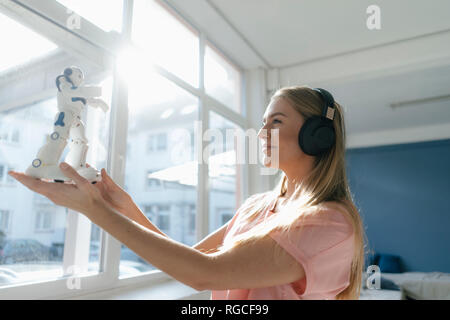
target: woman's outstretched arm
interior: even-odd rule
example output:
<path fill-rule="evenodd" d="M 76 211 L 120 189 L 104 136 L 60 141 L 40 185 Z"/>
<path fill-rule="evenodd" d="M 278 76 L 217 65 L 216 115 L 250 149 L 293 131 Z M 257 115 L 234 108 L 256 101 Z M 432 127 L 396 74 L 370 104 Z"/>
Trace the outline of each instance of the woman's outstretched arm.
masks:
<path fill-rule="evenodd" d="M 148 262 L 177 280 L 197 290 L 204 286 L 205 276 L 208 271 L 208 263 L 209 259 L 207 255 L 195 249 L 157 233 L 141 225 L 108 206 L 100 206 L 97 211 L 87 216 L 92 222 L 96 224 L 114 237 Z"/>

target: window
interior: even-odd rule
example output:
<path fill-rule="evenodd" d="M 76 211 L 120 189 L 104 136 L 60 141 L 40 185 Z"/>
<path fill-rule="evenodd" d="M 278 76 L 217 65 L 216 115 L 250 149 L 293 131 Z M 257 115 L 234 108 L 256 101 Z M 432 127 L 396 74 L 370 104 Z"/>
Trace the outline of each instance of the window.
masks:
<path fill-rule="evenodd" d="M 16 183 L 16 180 L 9 175 L 8 174 L 9 171 L 13 171 L 14 169 L 14 168 L 0 163 L 0 185 L 4 183 L 5 184 L 11 185 Z M 1 186 L 0 189 L 1 191 Z"/>
<path fill-rule="evenodd" d="M 7 175 L 7 171 L 13 169 L 24 172 L 31 163 L 46 140 L 46 136 L 54 131 L 54 118 L 58 112 L 56 98 L 57 90 L 54 79 L 68 66 L 78 66 L 84 71 L 86 85 L 100 85 L 104 89 L 102 98 L 111 106 L 111 96 L 112 80 L 108 71 L 79 55 L 74 55 L 67 47 L 61 48 L 39 34 L 0 14 L 0 37 L 10 44 L 2 49 L 2 58 L 0 62 L 0 138 L 8 143 L 0 143 L 1 166 L 0 171 L 0 181 L 8 184 L 16 180 Z M 63 255 L 65 242 L 81 240 L 74 237 L 68 240 L 67 235 L 70 228 L 66 224 L 69 209 L 55 205 L 48 199 L 35 193 L 19 183 L 15 183 L 15 187 L 11 188 L 7 185 L 0 185 L 0 199 L 1 209 L 11 214 L 2 214 L 1 220 L 2 226 L 8 225 L 8 234 L 0 234 L 3 244 L 0 256 L 0 267 L 16 275 L 15 283 L 39 281 L 58 278 L 63 275 L 63 259 L 69 259 Z M 109 113 L 105 114 L 100 110 L 88 107 L 82 115 L 89 144 L 87 162 L 96 168 L 106 167 L 109 123 Z M 63 160 L 69 151 L 68 144 L 58 160 Z M 90 270 L 98 268 L 98 261 L 96 266 L 89 266 Z M 9 283 L 5 281 L 0 283 L 0 287 Z M 84 232 L 76 236 L 90 235 Z"/>
<path fill-rule="evenodd" d="M 148 152 L 152 152 L 154 149 L 155 142 L 156 138 L 154 135 L 149 135 L 147 139 L 147 150 Z"/>
<path fill-rule="evenodd" d="M 151 178 L 151 174 L 157 171 L 147 171 L 146 180 L 146 182 L 147 188 L 152 189 L 158 188 L 161 186 L 161 182 L 159 179 Z"/>
<path fill-rule="evenodd" d="M 144 209 L 143 211 L 148 219 L 153 223 L 156 223 L 157 211 L 157 209 L 155 205 L 144 205 Z"/>
<path fill-rule="evenodd" d="M 36 297 L 70 293 L 66 287 L 52 291 L 40 289 L 48 285 L 56 288 L 65 280 L 63 266 L 74 265 L 85 267 L 94 276 L 81 279 L 96 291 L 99 283 L 116 281 L 109 269 L 118 267 L 104 264 L 105 273 L 99 274 L 104 232 L 96 225 L 84 220 L 83 216 L 59 206 L 17 183 L 12 187 L 7 183 L 16 181 L 7 175 L 7 170 L 25 171 L 52 131 L 57 108 L 55 78 L 68 66 L 74 65 L 83 68 L 87 85 L 100 85 L 103 89 L 103 98 L 111 107 L 112 83 L 116 83 L 114 95 L 120 99 L 127 95 L 129 104 L 115 104 L 120 112 L 127 108 L 129 113 L 124 187 L 143 208 L 146 216 L 171 238 L 190 246 L 197 242 L 197 214 L 214 216 L 213 225 L 222 224 L 240 200 L 241 172 L 236 163 L 210 167 L 207 173 L 214 189 L 209 191 L 210 207 L 197 212 L 198 193 L 205 190 L 206 178 L 198 181 L 203 171 L 198 171 L 198 121 L 212 109 L 208 95 L 220 102 L 213 107 L 217 111 L 225 107 L 234 110 L 237 114 L 224 113 L 243 126 L 245 120 L 241 115 L 240 71 L 213 46 L 200 40 L 200 33 L 175 12 L 166 0 L 133 0 L 133 24 L 125 26 L 132 31 L 132 43 L 144 53 L 143 58 L 128 61 L 131 67 L 124 68 L 137 72 L 125 78 L 128 83 L 127 88 L 111 77 L 109 56 L 118 54 L 122 39 L 116 34 L 121 31 L 124 0 L 54 0 L 49 1 L 31 1 L 28 8 L 6 2 L 1 5 L 24 24 L 0 14 L 0 38 L 9 45 L 3 48 L 0 63 L 0 181 L 6 183 L 0 184 L 0 287 L 10 283 L 3 276 L 7 271 L 17 276 L 12 280 L 16 284 L 32 282 L 32 290 L 19 288 L 15 297 L 25 293 Z M 116 163 L 116 154 L 109 155 L 110 147 L 122 149 L 123 139 L 113 139 L 110 146 L 110 113 L 104 114 L 98 109 L 86 108 L 82 116 L 89 142 L 88 163 L 100 169 Z M 122 244 L 120 251 L 119 278 L 158 270 Z M 67 30 L 61 23 L 75 14 L 90 22 L 80 32 Z M 123 124 L 119 117 L 112 117 L 115 129 Z M 0 297 L 7 297 L 12 292 L 0 288 Z M 63 160 L 69 151 L 67 145 L 59 160 Z M 158 66 L 155 70 L 148 68 L 150 60 Z M 200 98 L 206 113 L 199 113 Z M 210 158 L 227 153 L 217 150 Z M 200 59 L 199 53 L 204 51 L 206 59 Z M 198 86 L 205 82 L 206 92 Z M 107 252 L 106 259 L 116 254 Z M 210 117 L 212 126 L 217 122 Z"/>
<path fill-rule="evenodd" d="M 12 127 L 12 126 L 5 123 L 4 124 L 0 123 L 0 142 L 18 144 L 20 141 L 20 133 L 19 129 Z"/>
<path fill-rule="evenodd" d="M 52 231 L 53 217 L 53 213 L 48 211 L 38 211 L 36 214 L 35 227 L 35 231 L 40 232 L 47 232 Z"/>
<path fill-rule="evenodd" d="M 170 214 L 164 211 L 160 211 L 158 215 L 158 225 L 160 229 L 166 231 L 170 230 Z"/>
<path fill-rule="evenodd" d="M 234 214 L 228 213 L 232 210 L 230 210 L 226 212 L 223 212 L 219 215 L 221 215 L 221 224 L 223 225 L 227 223 L 228 221 L 232 219 L 233 215 Z"/>
<path fill-rule="evenodd" d="M 234 213 L 239 206 L 242 200 L 241 196 L 242 192 L 242 165 L 236 163 L 238 148 L 236 141 L 237 131 L 239 127 L 216 113 L 210 111 L 210 129 L 212 129 L 209 158 L 208 157 L 209 169 L 209 232 L 216 230 L 224 224 L 224 220 L 233 212 Z"/>
<path fill-rule="evenodd" d="M 167 135 L 164 133 L 162 133 L 157 135 L 157 150 L 160 151 L 166 150 L 167 140 Z"/>
<path fill-rule="evenodd" d="M 2 232 L 5 234 L 9 232 L 10 228 L 10 211 L 4 210 L 0 210 L 0 232 Z M 2 233 L 1 233 L 0 234 L 0 245 L 2 241 Z"/>
<path fill-rule="evenodd" d="M 199 40 L 197 32 L 184 22 L 182 18 L 178 17 L 163 1 L 149 0 L 135 0 L 133 14 L 132 41 L 146 52 L 147 58 L 152 59 L 153 63 L 157 64 L 166 69 L 193 86 L 198 87 L 199 77 Z"/>
<path fill-rule="evenodd" d="M 241 103 L 241 76 L 239 70 L 232 64 L 216 49 L 211 45 L 207 45 L 205 51 L 205 87 L 206 93 L 210 95 L 229 108 L 237 112 L 242 112 Z"/>
<path fill-rule="evenodd" d="M 55 44 L 36 33 L 4 15 L 0 13 L 0 37 L 4 43 L 8 43 L 8 47 L 2 48 L 2 57 L 0 60 L 0 72 L 10 71 L 15 67 L 25 64 L 35 58 L 51 54 L 57 47 Z M 21 39 L 21 41 L 17 41 L 17 39 Z"/>
<path fill-rule="evenodd" d="M 196 241 L 195 233 L 189 232 L 187 228 L 176 227 L 175 221 L 188 220 L 187 210 L 183 206 L 184 204 L 195 206 L 197 199 L 197 163 L 194 161 L 190 133 L 194 131 L 197 115 L 197 107 L 189 113 L 183 112 L 187 107 L 198 106 L 198 99 L 194 96 L 163 77 L 149 70 L 148 72 L 141 72 L 130 78 L 128 86 L 129 112 L 128 141 L 131 145 L 132 154 L 127 152 L 125 179 L 125 184 L 129 186 L 129 191 L 136 203 L 145 203 L 145 212 L 156 225 L 173 239 L 192 246 Z M 122 248 L 121 265 L 129 267 L 133 265 L 136 273 L 157 269 L 138 256 L 127 253 L 129 248 Z M 153 150 L 164 149 L 164 152 L 154 152 L 149 154 L 139 146 L 147 144 L 147 151 L 150 143 Z M 147 175 L 145 186 L 138 182 L 145 175 Z M 173 110 L 168 117 L 166 112 L 169 108 Z M 157 186 L 158 188 L 147 188 Z M 125 272 L 120 275 L 125 276 Z"/>
<path fill-rule="evenodd" d="M 159 133 L 157 134 L 152 134 L 148 135 L 147 140 L 147 152 L 149 153 L 155 151 L 165 151 L 167 147 L 167 134 L 165 133 Z"/>

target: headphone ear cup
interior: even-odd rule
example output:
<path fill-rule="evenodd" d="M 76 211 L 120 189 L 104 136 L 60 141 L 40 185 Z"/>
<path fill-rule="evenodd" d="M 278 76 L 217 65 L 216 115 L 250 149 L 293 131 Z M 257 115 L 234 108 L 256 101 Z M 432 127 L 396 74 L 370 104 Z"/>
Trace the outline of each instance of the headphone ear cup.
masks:
<path fill-rule="evenodd" d="M 335 138 L 335 133 L 334 128 L 331 122 L 324 121 L 320 116 L 313 116 L 305 121 L 299 133 L 298 138 L 299 145 L 303 152 L 308 155 L 312 156 L 316 156 L 326 151 L 334 144 Z"/>

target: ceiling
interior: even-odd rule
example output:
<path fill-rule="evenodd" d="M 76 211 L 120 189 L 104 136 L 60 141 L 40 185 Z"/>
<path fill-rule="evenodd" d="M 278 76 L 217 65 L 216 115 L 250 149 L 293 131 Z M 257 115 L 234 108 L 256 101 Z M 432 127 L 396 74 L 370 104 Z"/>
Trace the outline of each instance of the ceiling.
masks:
<path fill-rule="evenodd" d="M 350 134 L 417 127 L 450 123 L 450 98 L 440 100 L 409 104 L 393 108 L 389 105 L 394 103 L 419 100 L 428 98 L 446 96 L 450 95 L 450 65 L 412 71 L 402 73 L 382 76 L 364 80 L 354 80 L 349 82 L 332 84 L 329 88 L 338 102 L 342 103 L 344 110 L 347 129 Z"/>
<path fill-rule="evenodd" d="M 242 51 L 234 53 L 230 46 L 238 44 L 226 32 L 221 20 L 249 46 L 255 57 L 253 63 L 259 62 L 268 68 L 283 67 L 310 60 L 362 49 L 450 29 L 450 1 L 444 0 L 423 1 L 419 0 L 380 0 L 375 3 L 380 7 L 381 30 L 372 31 L 367 28 L 366 21 L 370 14 L 366 13 L 367 8 L 373 4 L 373 0 L 347 0 L 343 1 L 325 0 L 319 1 L 303 0 L 167 0 L 191 18 L 208 34 L 238 61 Z M 253 65 L 243 63 L 244 69 Z"/>
<path fill-rule="evenodd" d="M 438 54 L 450 58 L 450 52 L 442 54 L 439 50 L 449 46 L 441 46 L 435 52 L 422 50 L 432 42 L 423 41 L 444 35 L 447 40 L 450 33 L 450 0 L 423 1 L 419 0 L 379 0 L 375 3 L 380 7 L 381 30 L 369 30 L 366 24 L 369 14 L 365 10 L 375 2 L 368 0 L 323 1 L 301 0 L 167 0 L 208 36 L 223 51 L 244 69 L 263 67 L 267 69 L 277 68 L 286 74 L 294 74 L 294 81 L 318 82 L 328 86 L 345 110 L 347 131 L 350 135 L 354 134 L 450 123 L 450 99 L 394 108 L 389 107 L 392 103 L 450 95 L 450 59 L 439 65 L 430 64 L 427 68 L 413 66 L 410 57 L 415 53 L 416 61 L 436 58 Z M 390 61 L 371 75 L 359 76 L 328 82 L 313 77 L 322 71 L 322 64 L 314 65 L 318 61 L 339 61 L 340 57 L 356 57 L 362 65 L 370 65 L 371 57 L 388 47 L 395 47 L 398 53 L 396 63 L 410 63 L 408 68 L 391 68 Z M 311 73 L 304 75 L 302 67 L 311 63 Z M 408 52 L 408 44 L 415 42 L 417 52 Z M 345 58 L 345 65 L 352 64 L 352 58 Z M 380 61 L 391 59 L 389 53 Z"/>

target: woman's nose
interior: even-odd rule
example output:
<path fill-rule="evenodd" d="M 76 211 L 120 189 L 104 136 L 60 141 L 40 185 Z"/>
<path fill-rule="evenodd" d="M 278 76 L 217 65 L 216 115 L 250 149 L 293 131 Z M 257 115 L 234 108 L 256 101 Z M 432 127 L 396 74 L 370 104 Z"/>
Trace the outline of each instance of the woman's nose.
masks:
<path fill-rule="evenodd" d="M 259 130 L 258 135 L 257 133 L 258 138 L 263 139 L 267 139 L 268 137 L 269 130 L 264 126 Z"/>
<path fill-rule="evenodd" d="M 258 133 L 258 137 L 263 138 L 268 136 L 270 132 L 270 125 L 269 123 L 265 123 L 265 125 L 263 121 L 262 126 Z"/>

